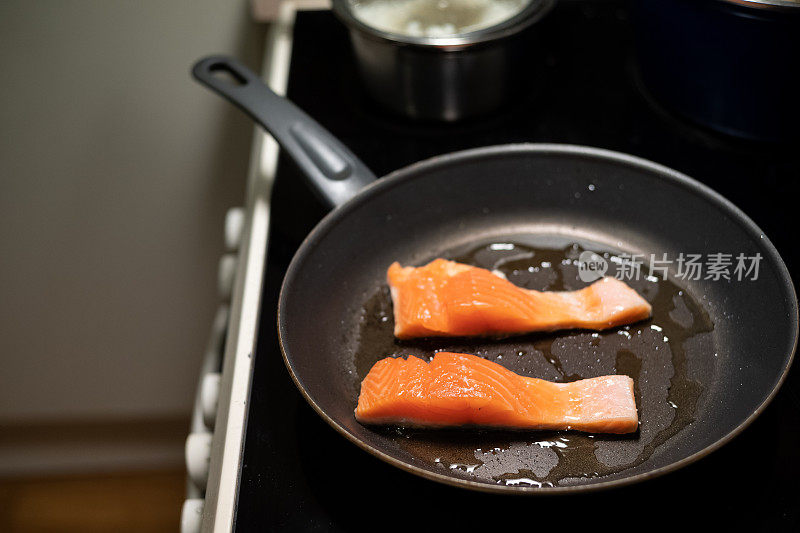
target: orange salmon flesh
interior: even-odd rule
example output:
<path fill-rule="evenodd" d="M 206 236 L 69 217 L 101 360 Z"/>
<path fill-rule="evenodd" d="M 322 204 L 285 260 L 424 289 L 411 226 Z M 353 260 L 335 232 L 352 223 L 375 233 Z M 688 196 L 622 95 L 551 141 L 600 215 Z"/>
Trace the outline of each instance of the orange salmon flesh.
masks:
<path fill-rule="evenodd" d="M 631 323 L 651 317 L 651 305 L 623 282 L 608 276 L 580 290 L 560 292 L 543 292 L 524 289 L 485 269 L 442 259 L 437 259 L 422 267 L 404 267 L 394 262 L 388 269 L 387 277 L 393 302 L 396 337 L 401 339 L 442 336 L 480 336 L 505 335 L 578 328 L 582 329 L 601 330 Z"/>
<path fill-rule="evenodd" d="M 428 363 L 416 357 L 382 359 L 374 365 L 362 383 L 355 415 L 359 423 L 370 424 L 433 427 L 471 426 L 539 430 L 573 430 L 595 433 L 628 433 L 637 431 L 638 423 L 633 380 L 625 375 L 604 376 L 567 383 L 557 383 L 521 376 L 495 363 L 473 355 L 456 353 L 440 352 Z"/>

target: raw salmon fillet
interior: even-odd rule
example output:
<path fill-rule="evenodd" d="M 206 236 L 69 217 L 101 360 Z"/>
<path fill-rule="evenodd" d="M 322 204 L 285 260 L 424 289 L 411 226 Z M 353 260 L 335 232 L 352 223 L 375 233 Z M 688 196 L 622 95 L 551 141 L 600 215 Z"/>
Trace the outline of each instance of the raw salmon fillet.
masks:
<path fill-rule="evenodd" d="M 567 383 L 556 383 L 518 375 L 493 362 L 468 354 L 440 352 L 428 363 L 416 357 L 382 359 L 374 365 L 362 383 L 355 415 L 358 421 L 365 424 L 440 427 L 467 425 L 489 427 L 540 430 L 573 430 L 596 433 L 629 433 L 637 430 L 638 422 L 633 380 L 625 375 L 604 376 Z"/>
<path fill-rule="evenodd" d="M 542 292 L 524 289 L 485 269 L 442 259 L 437 259 L 422 267 L 404 267 L 395 262 L 389 267 L 387 275 L 394 307 L 395 336 L 402 339 L 437 336 L 481 336 L 519 334 L 528 332 L 578 328 L 582 329 L 601 330 L 638 321 L 650 317 L 652 308 L 649 303 L 623 282 L 608 276 L 580 290 L 568 292 Z"/>

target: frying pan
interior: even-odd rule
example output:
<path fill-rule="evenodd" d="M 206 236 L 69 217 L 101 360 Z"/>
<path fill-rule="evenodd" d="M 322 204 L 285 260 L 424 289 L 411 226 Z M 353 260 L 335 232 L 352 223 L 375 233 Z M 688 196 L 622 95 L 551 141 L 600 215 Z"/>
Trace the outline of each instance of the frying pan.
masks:
<path fill-rule="evenodd" d="M 689 177 L 649 161 L 610 151 L 569 145 L 521 144 L 488 147 L 443 155 L 400 169 L 379 180 L 345 146 L 291 103 L 271 92 L 257 76 L 231 58 L 208 56 L 193 67 L 193 77 L 242 109 L 272 134 L 305 175 L 313 191 L 334 208 L 305 239 L 288 267 L 279 298 L 278 331 L 286 366 L 301 393 L 321 417 L 359 447 L 394 465 L 431 480 L 483 491 L 540 494 L 587 491 L 637 482 L 669 472 L 700 458 L 732 439 L 764 410 L 784 380 L 797 346 L 798 303 L 788 271 L 771 242 L 745 214 L 718 194 Z M 388 264 L 419 265 L 442 255 L 480 264 L 488 254 L 522 250 L 522 257 L 501 257 L 506 265 L 555 256 L 561 286 L 530 277 L 528 288 L 577 288 L 585 284 L 576 277 L 569 254 L 581 249 L 592 250 L 613 262 L 630 253 L 678 258 L 681 253 L 759 257 L 758 271 L 743 279 L 707 276 L 666 281 L 674 269 L 656 276 L 646 264 L 644 279 L 628 282 L 654 304 L 654 319 L 608 332 L 561 332 L 492 340 L 444 339 L 400 343 L 391 338 L 391 307 L 387 302 L 385 276 Z M 430 355 L 441 348 L 476 353 L 524 374 L 561 381 L 617 372 L 634 376 L 641 427 L 635 435 L 623 436 L 463 430 L 431 431 L 366 427 L 353 418 L 360 382 L 372 362 L 390 355 Z M 509 272 L 514 275 L 541 271 L 551 260 Z"/>

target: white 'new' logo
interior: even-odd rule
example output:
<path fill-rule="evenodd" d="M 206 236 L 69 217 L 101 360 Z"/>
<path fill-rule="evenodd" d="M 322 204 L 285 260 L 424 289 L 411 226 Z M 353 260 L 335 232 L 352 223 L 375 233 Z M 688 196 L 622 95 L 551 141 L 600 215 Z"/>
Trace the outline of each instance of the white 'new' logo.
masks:
<path fill-rule="evenodd" d="M 591 282 L 601 278 L 604 276 L 608 269 L 608 263 L 604 258 L 591 251 L 583 251 L 578 258 L 578 274 L 580 279 L 585 282 Z"/>

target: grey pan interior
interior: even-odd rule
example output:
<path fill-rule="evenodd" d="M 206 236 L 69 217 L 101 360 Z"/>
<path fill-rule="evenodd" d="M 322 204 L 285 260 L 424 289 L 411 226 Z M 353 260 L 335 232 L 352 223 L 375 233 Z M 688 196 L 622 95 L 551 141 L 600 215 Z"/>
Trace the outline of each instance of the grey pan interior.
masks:
<path fill-rule="evenodd" d="M 284 280 L 278 309 L 278 329 L 286 364 L 296 384 L 313 408 L 340 433 L 367 451 L 399 467 L 434 480 L 479 490 L 536 494 L 590 490 L 633 482 L 665 473 L 697 459 L 724 444 L 751 422 L 765 407 L 782 383 L 794 355 L 798 332 L 797 302 L 791 279 L 777 251 L 750 219 L 718 194 L 684 175 L 650 162 L 622 154 L 577 146 L 528 144 L 491 147 L 442 156 L 401 169 L 364 187 L 372 176 L 342 172 L 341 183 L 359 182 L 360 193 L 340 194 L 337 207 L 308 236 L 296 254 Z M 693 378 L 704 384 L 703 396 L 690 424 L 658 447 L 645 461 L 609 476 L 581 478 L 556 487 L 514 486 L 471 477 L 460 471 L 440 467 L 415 452 L 413 446 L 399 445 L 396 436 L 358 424 L 353 415 L 360 377 L 353 367 L 364 302 L 385 284 L 386 267 L 391 263 L 418 264 L 477 242 L 518 239 L 522 241 L 546 235 L 636 253 L 725 253 L 763 256 L 757 280 L 747 282 L 700 280 L 683 282 L 681 288 L 703 306 L 714 326 L 705 347 L 696 348 Z M 247 111 L 273 133 L 275 129 L 255 96 L 268 90 L 239 65 L 225 58 L 209 58 L 195 67 L 194 76 Z M 233 67 L 244 80 L 236 90 L 210 80 L 216 70 Z M 348 165 L 352 156 L 346 148 L 334 144 L 331 168 L 339 163 L 360 173 L 363 167 Z M 298 157 L 289 150 L 303 169 L 309 158 Z M 424 447 L 446 446 L 426 438 Z M 280 132 L 274 136 L 285 146 Z M 304 151 L 312 143 L 302 142 Z"/>

